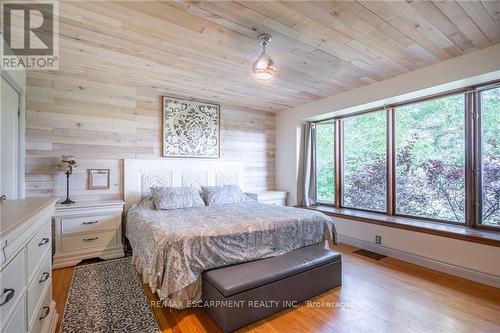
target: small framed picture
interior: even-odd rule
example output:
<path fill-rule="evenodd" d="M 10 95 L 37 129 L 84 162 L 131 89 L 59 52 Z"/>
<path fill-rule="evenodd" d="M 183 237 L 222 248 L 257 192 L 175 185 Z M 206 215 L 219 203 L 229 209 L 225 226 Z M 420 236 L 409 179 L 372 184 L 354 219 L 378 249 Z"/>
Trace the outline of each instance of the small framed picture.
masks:
<path fill-rule="evenodd" d="M 110 169 L 88 169 L 89 183 L 89 190 L 105 189 L 109 189 L 110 187 Z"/>

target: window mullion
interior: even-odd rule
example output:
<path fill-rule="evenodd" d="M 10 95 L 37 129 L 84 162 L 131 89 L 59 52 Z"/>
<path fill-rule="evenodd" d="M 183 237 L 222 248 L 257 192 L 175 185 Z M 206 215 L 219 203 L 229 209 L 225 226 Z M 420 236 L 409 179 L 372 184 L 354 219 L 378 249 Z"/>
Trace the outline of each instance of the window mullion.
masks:
<path fill-rule="evenodd" d="M 473 179 L 471 191 L 473 194 L 473 202 L 472 200 L 473 209 L 471 213 L 473 216 L 473 220 L 471 224 L 472 227 L 476 227 L 482 222 L 482 149 L 481 144 L 482 140 L 481 105 L 481 91 L 476 90 L 472 96 L 472 101 L 471 105 L 473 113 L 473 122 L 472 124 L 473 134 L 471 138 L 472 142 L 471 143 L 473 150 L 471 151 L 472 157 L 472 165 L 474 170 L 473 175 Z"/>
<path fill-rule="evenodd" d="M 395 174 L 396 176 L 395 165 L 395 109 L 390 107 L 387 111 L 387 125 L 386 127 L 387 131 L 386 154 L 387 162 L 386 160 L 387 170 L 387 181 L 386 199 L 387 215 L 391 216 L 395 215 L 396 207 L 395 208 L 396 200 L 396 186 Z"/>
<path fill-rule="evenodd" d="M 476 122 L 477 118 L 475 98 L 475 93 L 471 92 L 465 93 L 465 138 L 466 142 L 465 149 L 465 204 L 466 226 L 473 228 L 476 224 L 477 211 L 476 184 L 477 173 L 476 166 L 475 150 Z"/>
<path fill-rule="evenodd" d="M 342 177 L 343 173 L 343 135 L 342 120 L 338 118 L 335 122 L 335 154 L 334 152 L 335 160 L 335 208 L 341 208 L 341 200 L 343 191 L 342 187 L 343 187 Z"/>

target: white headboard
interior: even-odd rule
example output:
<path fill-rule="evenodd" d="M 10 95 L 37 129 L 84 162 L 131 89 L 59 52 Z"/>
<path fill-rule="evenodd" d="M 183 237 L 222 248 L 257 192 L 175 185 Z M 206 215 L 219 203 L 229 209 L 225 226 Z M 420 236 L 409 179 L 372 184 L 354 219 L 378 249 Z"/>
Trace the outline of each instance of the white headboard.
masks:
<path fill-rule="evenodd" d="M 243 163 L 239 161 L 206 160 L 186 159 L 158 159 L 154 160 L 132 159 L 124 159 L 124 198 L 127 209 L 133 204 L 150 195 L 149 190 L 150 186 L 207 186 L 231 184 L 239 184 L 243 189 Z"/>

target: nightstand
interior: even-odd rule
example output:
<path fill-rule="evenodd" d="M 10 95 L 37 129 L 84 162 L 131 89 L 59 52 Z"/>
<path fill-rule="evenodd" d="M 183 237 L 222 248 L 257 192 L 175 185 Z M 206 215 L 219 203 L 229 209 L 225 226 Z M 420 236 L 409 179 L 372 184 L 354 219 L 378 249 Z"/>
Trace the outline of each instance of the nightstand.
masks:
<path fill-rule="evenodd" d="M 122 240 L 122 218 L 124 202 L 120 200 L 114 200 L 110 201 L 88 202 L 79 202 L 68 205 L 56 204 L 54 219 L 54 233 L 55 253 L 53 259 L 53 268 L 59 268 L 77 265 L 81 260 L 97 257 L 103 259 L 119 258 L 124 256 L 124 250 Z"/>
<path fill-rule="evenodd" d="M 252 198 L 256 200 L 260 203 L 278 205 L 286 205 L 287 192 L 285 191 L 264 191 L 260 192 L 246 192 L 247 195 Z"/>

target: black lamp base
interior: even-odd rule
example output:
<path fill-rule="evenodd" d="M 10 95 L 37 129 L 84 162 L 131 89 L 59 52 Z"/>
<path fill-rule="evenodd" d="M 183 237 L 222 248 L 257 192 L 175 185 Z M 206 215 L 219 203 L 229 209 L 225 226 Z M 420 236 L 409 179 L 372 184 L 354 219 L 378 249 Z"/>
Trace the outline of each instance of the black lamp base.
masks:
<path fill-rule="evenodd" d="M 66 200 L 62 202 L 59 203 L 61 204 L 72 204 L 76 203 L 68 198 L 66 198 Z"/>
<path fill-rule="evenodd" d="M 67 194 L 65 201 L 64 201 L 59 204 L 74 204 L 75 202 L 69 199 L 69 177 L 71 173 L 70 171 L 66 171 L 65 174 L 66 174 L 67 186 L 66 190 Z"/>

